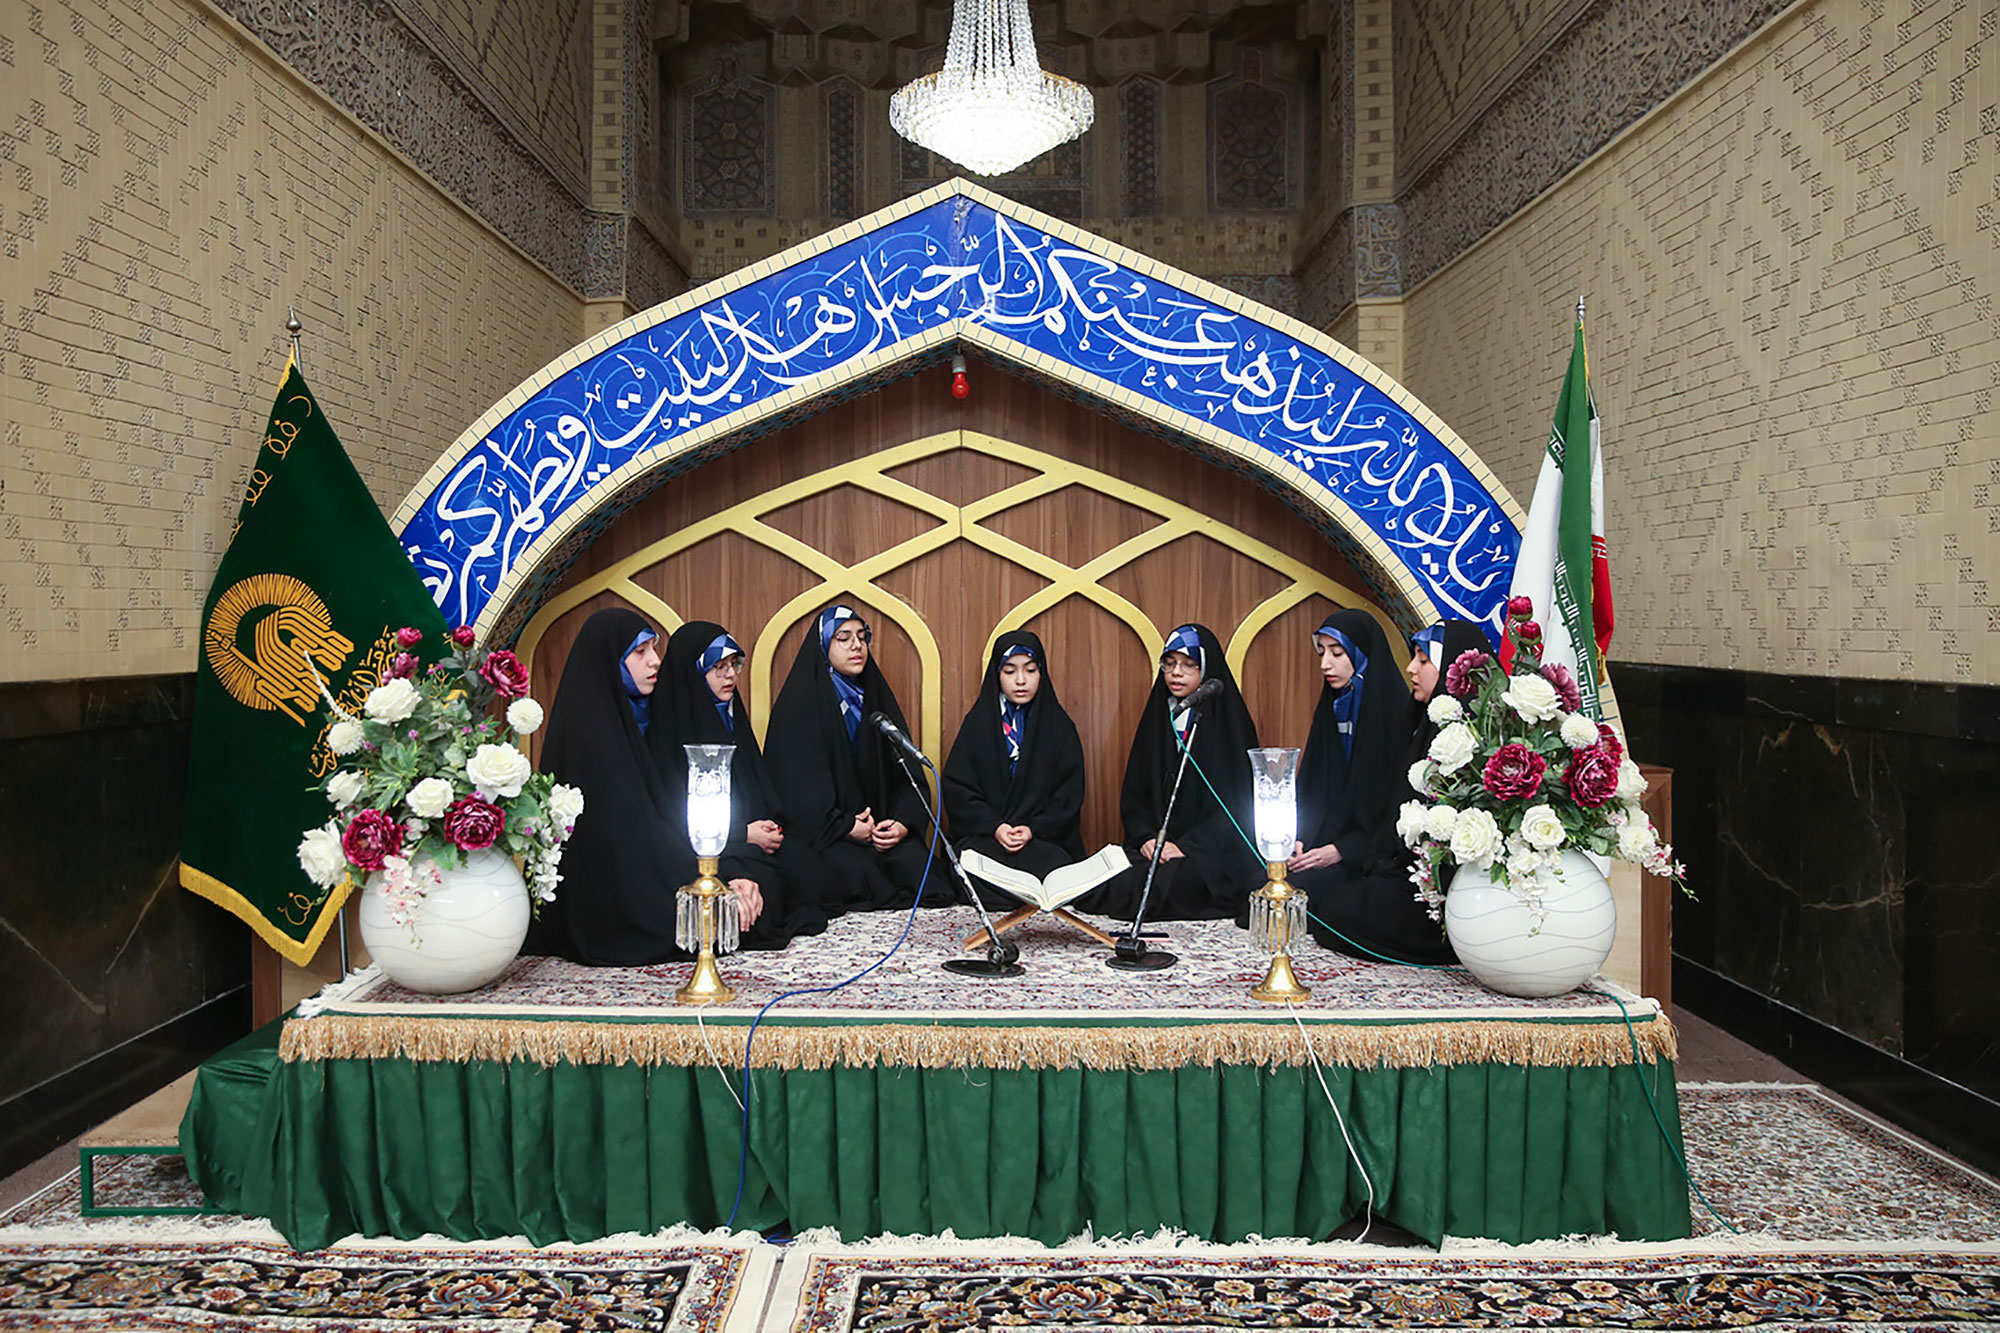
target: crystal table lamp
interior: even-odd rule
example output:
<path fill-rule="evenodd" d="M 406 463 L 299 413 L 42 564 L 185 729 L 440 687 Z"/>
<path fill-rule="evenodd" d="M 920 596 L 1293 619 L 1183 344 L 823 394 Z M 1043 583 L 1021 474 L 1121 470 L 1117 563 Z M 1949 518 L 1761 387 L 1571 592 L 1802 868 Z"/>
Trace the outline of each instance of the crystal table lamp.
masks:
<path fill-rule="evenodd" d="M 735 992 L 721 979 L 715 955 L 732 951 L 738 946 L 739 922 L 737 901 L 718 874 L 719 857 L 729 839 L 731 799 L 731 761 L 734 745 L 684 745 L 689 765 L 687 819 L 690 840 L 698 862 L 698 876 L 694 883 L 678 890 L 676 940 L 680 948 L 698 953 L 694 971 L 686 984 L 675 993 L 678 1002 L 690 1004 L 723 1004 L 735 999 Z"/>
<path fill-rule="evenodd" d="M 1253 945 L 1271 956 L 1265 979 L 1252 991 L 1253 998 L 1274 1003 L 1290 1003 L 1310 999 L 1311 992 L 1294 977 L 1288 952 L 1305 930 L 1305 896 L 1286 882 L 1287 862 L 1297 841 L 1296 779 L 1301 752 L 1295 748 L 1262 748 L 1247 751 L 1252 768 L 1257 849 L 1267 864 L 1268 882 L 1250 897 L 1249 929 Z"/>

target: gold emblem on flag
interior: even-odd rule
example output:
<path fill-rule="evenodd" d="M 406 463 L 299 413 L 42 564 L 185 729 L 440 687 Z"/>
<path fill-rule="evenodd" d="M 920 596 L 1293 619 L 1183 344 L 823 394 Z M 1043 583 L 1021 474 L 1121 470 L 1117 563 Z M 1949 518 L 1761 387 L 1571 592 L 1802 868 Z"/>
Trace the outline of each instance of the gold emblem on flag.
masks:
<path fill-rule="evenodd" d="M 266 573 L 237 582 L 220 597 L 204 631 L 205 657 L 224 689 L 242 705 L 262 711 L 279 710 L 303 726 L 318 712 L 321 679 L 340 670 L 355 647 L 352 641 L 334 630 L 327 606 L 304 582 L 290 576 Z M 250 651 L 245 653 L 241 630 L 249 625 Z"/>

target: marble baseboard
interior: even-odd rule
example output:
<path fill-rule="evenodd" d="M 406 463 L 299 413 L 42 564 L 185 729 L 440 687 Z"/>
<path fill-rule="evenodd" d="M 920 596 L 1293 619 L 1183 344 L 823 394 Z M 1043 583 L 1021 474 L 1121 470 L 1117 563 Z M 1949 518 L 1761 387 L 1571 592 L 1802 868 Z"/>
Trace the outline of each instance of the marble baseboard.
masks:
<path fill-rule="evenodd" d="M 184 802 L 193 676 L 177 676 L 0 685 L 0 844 L 8 849 L 8 869 L 0 884 L 0 1029 L 0 1147 L 55 1132 L 57 1141 L 88 1127 L 91 1099 L 59 1090 L 114 1085 L 117 1071 L 154 1067 L 160 1034 L 248 985 L 248 928 L 178 885 L 177 862 Z M 233 1035 L 247 1030 L 247 1002 Z"/>
<path fill-rule="evenodd" d="M 1991 830 L 2000 824 L 2000 689 L 1614 663 L 1612 671 L 1636 758 L 1675 769 L 1675 842 L 1698 898 L 1675 903 L 1675 954 L 1738 986 L 1984 1098 L 2000 1100 L 2000 1008 L 1990 1003 L 1982 981 L 2000 972 L 2000 861 L 1991 854 Z"/>

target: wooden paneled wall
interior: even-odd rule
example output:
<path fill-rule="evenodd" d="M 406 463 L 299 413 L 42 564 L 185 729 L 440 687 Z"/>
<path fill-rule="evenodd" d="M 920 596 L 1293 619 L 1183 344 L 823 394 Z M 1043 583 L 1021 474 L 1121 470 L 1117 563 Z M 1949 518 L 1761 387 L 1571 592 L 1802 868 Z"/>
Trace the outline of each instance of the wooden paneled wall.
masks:
<path fill-rule="evenodd" d="M 570 569 L 551 600 L 590 585 L 656 543 L 779 487 L 942 432 L 973 431 L 1102 473 L 1131 489 L 1126 500 L 1080 484 L 1053 490 L 987 518 L 984 528 L 1076 569 L 1163 521 L 1143 503 L 1148 495 L 1200 512 L 1203 524 L 1105 574 L 1100 582 L 1165 631 L 1190 620 L 1207 624 L 1227 644 L 1247 615 L 1294 580 L 1241 549 L 1261 544 L 1351 590 L 1363 583 L 1312 524 L 1255 483 L 988 366 L 974 366 L 973 396 L 962 404 L 949 397 L 945 373 L 934 370 L 843 403 L 671 481 L 617 520 Z M 922 708 L 920 645 L 880 607 L 855 598 L 874 626 L 876 653 L 914 728 L 940 761 L 979 686 L 985 645 L 1008 609 L 1048 585 L 1049 579 L 974 542 L 951 538 L 878 578 L 876 585 L 912 608 L 935 638 L 939 685 L 935 708 Z M 1083 736 L 1090 762 L 1085 838 L 1095 846 L 1118 837 L 1117 796 L 1133 728 L 1152 681 L 1159 643 L 1142 643 L 1128 619 L 1074 595 L 1029 621 L 1050 648 L 1053 679 Z M 845 483 L 762 513 L 757 520 L 847 567 L 939 527 L 939 519 L 879 490 L 904 483 L 957 508 L 1036 477 L 1042 469 L 1012 461 L 955 448 L 886 470 L 891 482 Z M 784 604 L 820 585 L 821 575 L 737 531 L 724 530 L 634 572 L 630 581 L 686 619 L 718 620 L 749 648 Z M 1241 679 L 1264 743 L 1302 745 L 1320 685 L 1308 638 L 1332 603 L 1314 595 L 1274 618 L 1248 645 Z M 549 705 L 576 631 L 591 611 L 622 599 L 603 591 L 529 628 L 536 696 Z M 782 626 L 761 678 L 781 685 L 818 604 L 817 599 Z"/>

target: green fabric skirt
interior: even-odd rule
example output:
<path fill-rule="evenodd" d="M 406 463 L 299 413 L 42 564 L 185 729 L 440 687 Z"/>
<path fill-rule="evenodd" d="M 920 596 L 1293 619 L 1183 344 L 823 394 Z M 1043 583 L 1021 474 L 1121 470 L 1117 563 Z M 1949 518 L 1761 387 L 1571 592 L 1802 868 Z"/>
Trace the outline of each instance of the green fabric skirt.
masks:
<path fill-rule="evenodd" d="M 312 1250 L 349 1234 L 582 1241 L 681 1224 L 799 1230 L 830 1225 L 850 1239 L 881 1233 L 1025 1236 L 1055 1244 L 1088 1227 L 1101 1237 L 1171 1228 L 1220 1242 L 1256 1236 L 1322 1238 L 1366 1208 L 1434 1244 L 1449 1235 L 1524 1242 L 1581 1233 L 1666 1241 L 1690 1234 L 1672 1064 L 1566 1067 L 1473 1064 L 1416 1068 L 1324 1069 L 1332 1105 L 1310 1067 L 1202 1066 L 1146 1071 L 849 1068 L 754 1071 L 747 1141 L 735 1096 L 742 1075 L 705 1067 L 372 1060 L 278 1061 L 274 1023 L 204 1065 L 180 1132 L 190 1171 L 217 1208 L 268 1218 L 295 1247 Z"/>

